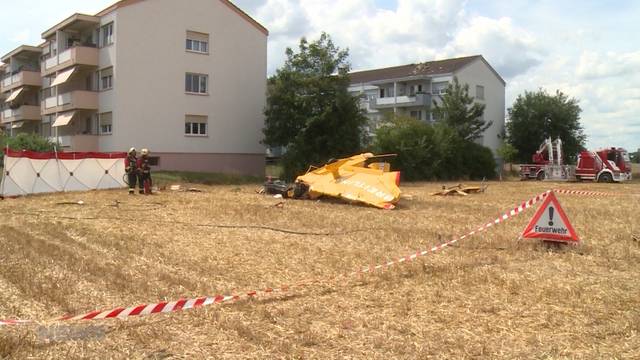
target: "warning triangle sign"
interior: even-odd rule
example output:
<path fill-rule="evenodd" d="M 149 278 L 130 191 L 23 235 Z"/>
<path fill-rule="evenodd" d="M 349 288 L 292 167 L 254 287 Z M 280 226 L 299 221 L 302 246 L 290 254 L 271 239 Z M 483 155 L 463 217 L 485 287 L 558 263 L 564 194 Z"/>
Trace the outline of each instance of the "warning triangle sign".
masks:
<path fill-rule="evenodd" d="M 542 204 L 538 209 L 522 234 L 522 238 L 535 238 L 550 241 L 554 241 L 572 243 L 577 243 L 580 241 L 577 235 L 554 193 L 550 192 Z"/>

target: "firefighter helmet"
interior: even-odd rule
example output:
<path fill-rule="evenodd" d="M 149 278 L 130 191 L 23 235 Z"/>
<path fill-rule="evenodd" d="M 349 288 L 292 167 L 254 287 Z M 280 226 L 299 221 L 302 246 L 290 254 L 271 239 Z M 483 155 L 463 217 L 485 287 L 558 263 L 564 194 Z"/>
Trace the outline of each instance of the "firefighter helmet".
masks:
<path fill-rule="evenodd" d="M 135 147 L 131 147 L 128 152 L 129 155 L 134 154 L 136 153 L 136 149 Z"/>
<path fill-rule="evenodd" d="M 149 155 L 149 150 L 145 148 L 144 147 L 141 151 L 141 155 L 145 156 Z"/>

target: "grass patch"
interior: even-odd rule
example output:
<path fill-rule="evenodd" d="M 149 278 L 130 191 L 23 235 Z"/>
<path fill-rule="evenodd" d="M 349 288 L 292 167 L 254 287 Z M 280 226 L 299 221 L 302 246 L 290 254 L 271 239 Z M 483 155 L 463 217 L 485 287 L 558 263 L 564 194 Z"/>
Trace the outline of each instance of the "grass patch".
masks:
<path fill-rule="evenodd" d="M 202 309 L 121 320 L 59 323 L 75 334 L 91 334 L 92 327 L 106 327 L 106 336 L 95 339 L 60 340 L 47 344 L 44 335 L 58 330 L 33 326 L 0 328 L 0 358 L 210 358 L 212 353 L 220 357 L 333 359 L 406 358 L 638 358 L 640 323 L 640 225 L 637 220 L 640 204 L 631 194 L 640 194 L 638 183 L 613 184 L 609 183 L 490 182 L 486 193 L 459 197 L 429 196 L 444 183 L 403 183 L 404 194 L 397 210 L 387 211 L 335 201 L 288 200 L 255 194 L 256 185 L 199 185 L 203 193 L 163 191 L 154 196 L 129 196 L 126 191 L 70 192 L 2 200 L 3 212 L 0 223 L 0 319 L 48 319 L 65 314 L 218 294 L 241 294 L 251 290 L 316 279 L 313 285 Z M 462 240 L 449 248 L 363 276 L 347 276 L 356 270 L 433 247 L 485 224 L 527 199 L 550 188 L 613 192 L 629 195 L 599 198 L 557 194 L 560 201 L 583 244 L 551 249 L 533 240 L 517 240 L 535 209 Z M 205 174 L 155 173 L 170 181 L 206 181 Z M 267 231 L 255 225 L 298 231 L 329 232 L 335 235 L 306 236 Z M 85 205 L 58 205 L 82 199 Z M 215 176 L 207 181 L 228 181 Z"/>
<path fill-rule="evenodd" d="M 178 171 L 160 171 L 152 174 L 153 179 L 155 184 L 162 185 L 177 183 L 189 183 L 209 185 L 227 185 L 254 184 L 261 183 L 265 180 L 260 177 L 243 175 L 239 175 L 215 173 L 194 172 Z"/>

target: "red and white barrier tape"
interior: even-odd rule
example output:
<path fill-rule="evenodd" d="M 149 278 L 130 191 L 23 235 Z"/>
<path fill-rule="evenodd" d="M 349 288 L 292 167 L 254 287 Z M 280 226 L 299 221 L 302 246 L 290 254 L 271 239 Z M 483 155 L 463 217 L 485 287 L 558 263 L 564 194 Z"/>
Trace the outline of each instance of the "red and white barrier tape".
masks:
<path fill-rule="evenodd" d="M 570 195 L 593 196 L 597 197 L 598 196 L 622 196 L 637 195 L 635 194 L 630 194 L 610 192 L 587 191 L 581 190 L 558 189 L 554 189 L 551 191 L 558 193 L 566 194 Z"/>
<path fill-rule="evenodd" d="M 546 197 L 551 191 L 547 191 L 532 198 L 499 217 L 493 221 L 485 224 L 465 234 L 455 238 L 449 241 L 435 246 L 427 250 L 419 251 L 413 254 L 408 255 L 386 263 L 368 267 L 350 274 L 353 275 L 372 272 L 388 267 L 412 261 L 418 258 L 441 250 L 476 234 L 484 231 L 521 213 Z"/>
<path fill-rule="evenodd" d="M 141 316 L 160 313 L 167 313 L 234 301 L 257 296 L 261 294 L 283 293 L 292 288 L 309 286 L 314 283 L 332 281 L 338 278 L 346 278 L 374 272 L 378 270 L 413 261 L 420 257 L 442 250 L 458 242 L 490 228 L 518 215 L 545 198 L 553 190 L 549 190 L 526 201 L 492 221 L 485 224 L 465 234 L 426 250 L 407 255 L 385 263 L 367 267 L 351 273 L 322 280 L 318 279 L 302 281 L 293 285 L 282 285 L 281 287 L 250 291 L 239 295 L 219 295 L 211 297 L 204 297 L 189 299 L 182 299 L 177 301 L 148 304 L 125 308 L 119 308 L 103 311 L 94 311 L 80 315 L 72 316 L 64 316 L 50 321 L 94 320 L 115 318 L 122 319 L 134 316 Z M 566 194 L 602 196 L 611 194 L 606 193 L 558 189 L 553 191 Z M 25 320 L 0 320 L 0 326 L 36 323 L 35 321 Z"/>

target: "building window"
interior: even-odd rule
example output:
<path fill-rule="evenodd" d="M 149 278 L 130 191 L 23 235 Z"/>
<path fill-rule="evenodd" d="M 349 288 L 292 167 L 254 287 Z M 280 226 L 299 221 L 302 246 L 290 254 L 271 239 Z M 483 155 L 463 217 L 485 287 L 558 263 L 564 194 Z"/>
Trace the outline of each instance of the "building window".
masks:
<path fill-rule="evenodd" d="M 112 112 L 105 112 L 107 113 L 103 113 L 99 114 L 99 134 L 102 135 L 111 135 L 112 133 Z"/>
<path fill-rule="evenodd" d="M 192 31 L 187 31 L 186 38 L 186 50 L 188 51 L 201 53 L 208 54 L 209 50 L 209 34 L 196 32 Z"/>
<path fill-rule="evenodd" d="M 417 84 L 415 85 L 411 85 L 409 88 L 409 96 L 414 96 L 418 93 L 422 93 L 423 91 L 423 89 L 422 84 Z"/>
<path fill-rule="evenodd" d="M 51 115 L 46 115 L 42 117 L 41 126 L 41 136 L 45 138 L 48 138 L 52 137 L 52 130 L 51 125 L 53 120 L 53 116 Z"/>
<path fill-rule="evenodd" d="M 113 85 L 113 67 L 108 67 L 110 68 L 106 68 L 99 71 L 99 90 L 103 91 L 106 90 L 112 89 Z"/>
<path fill-rule="evenodd" d="M 207 136 L 207 120 L 208 120 L 207 116 L 187 115 L 185 118 L 185 135 L 192 136 Z"/>
<path fill-rule="evenodd" d="M 448 86 L 448 82 L 444 81 L 446 82 L 434 82 L 432 85 L 432 94 L 437 95 L 442 95 L 446 94 Z"/>
<path fill-rule="evenodd" d="M 410 114 L 411 117 L 416 119 L 418 120 L 422 120 L 422 111 L 420 110 L 416 110 L 418 111 L 411 111 Z"/>
<path fill-rule="evenodd" d="M 43 89 L 42 90 L 42 98 L 45 99 L 50 98 L 56 96 L 56 87 L 47 87 Z"/>
<path fill-rule="evenodd" d="M 484 91 L 484 86 L 477 85 L 476 88 L 476 99 L 481 100 L 485 100 Z"/>
<path fill-rule="evenodd" d="M 384 98 L 385 96 L 385 90 L 384 88 L 380 88 L 379 96 L 380 98 Z"/>
<path fill-rule="evenodd" d="M 108 24 L 101 27 L 102 40 L 101 43 L 102 47 L 107 46 L 114 43 L 114 23 L 112 22 Z"/>
<path fill-rule="evenodd" d="M 185 79 L 185 91 L 189 93 L 208 94 L 208 75 L 199 74 L 187 73 Z"/>
<path fill-rule="evenodd" d="M 148 160 L 149 160 L 149 165 L 152 166 L 159 166 L 160 162 L 160 157 L 156 156 L 150 156 Z"/>

